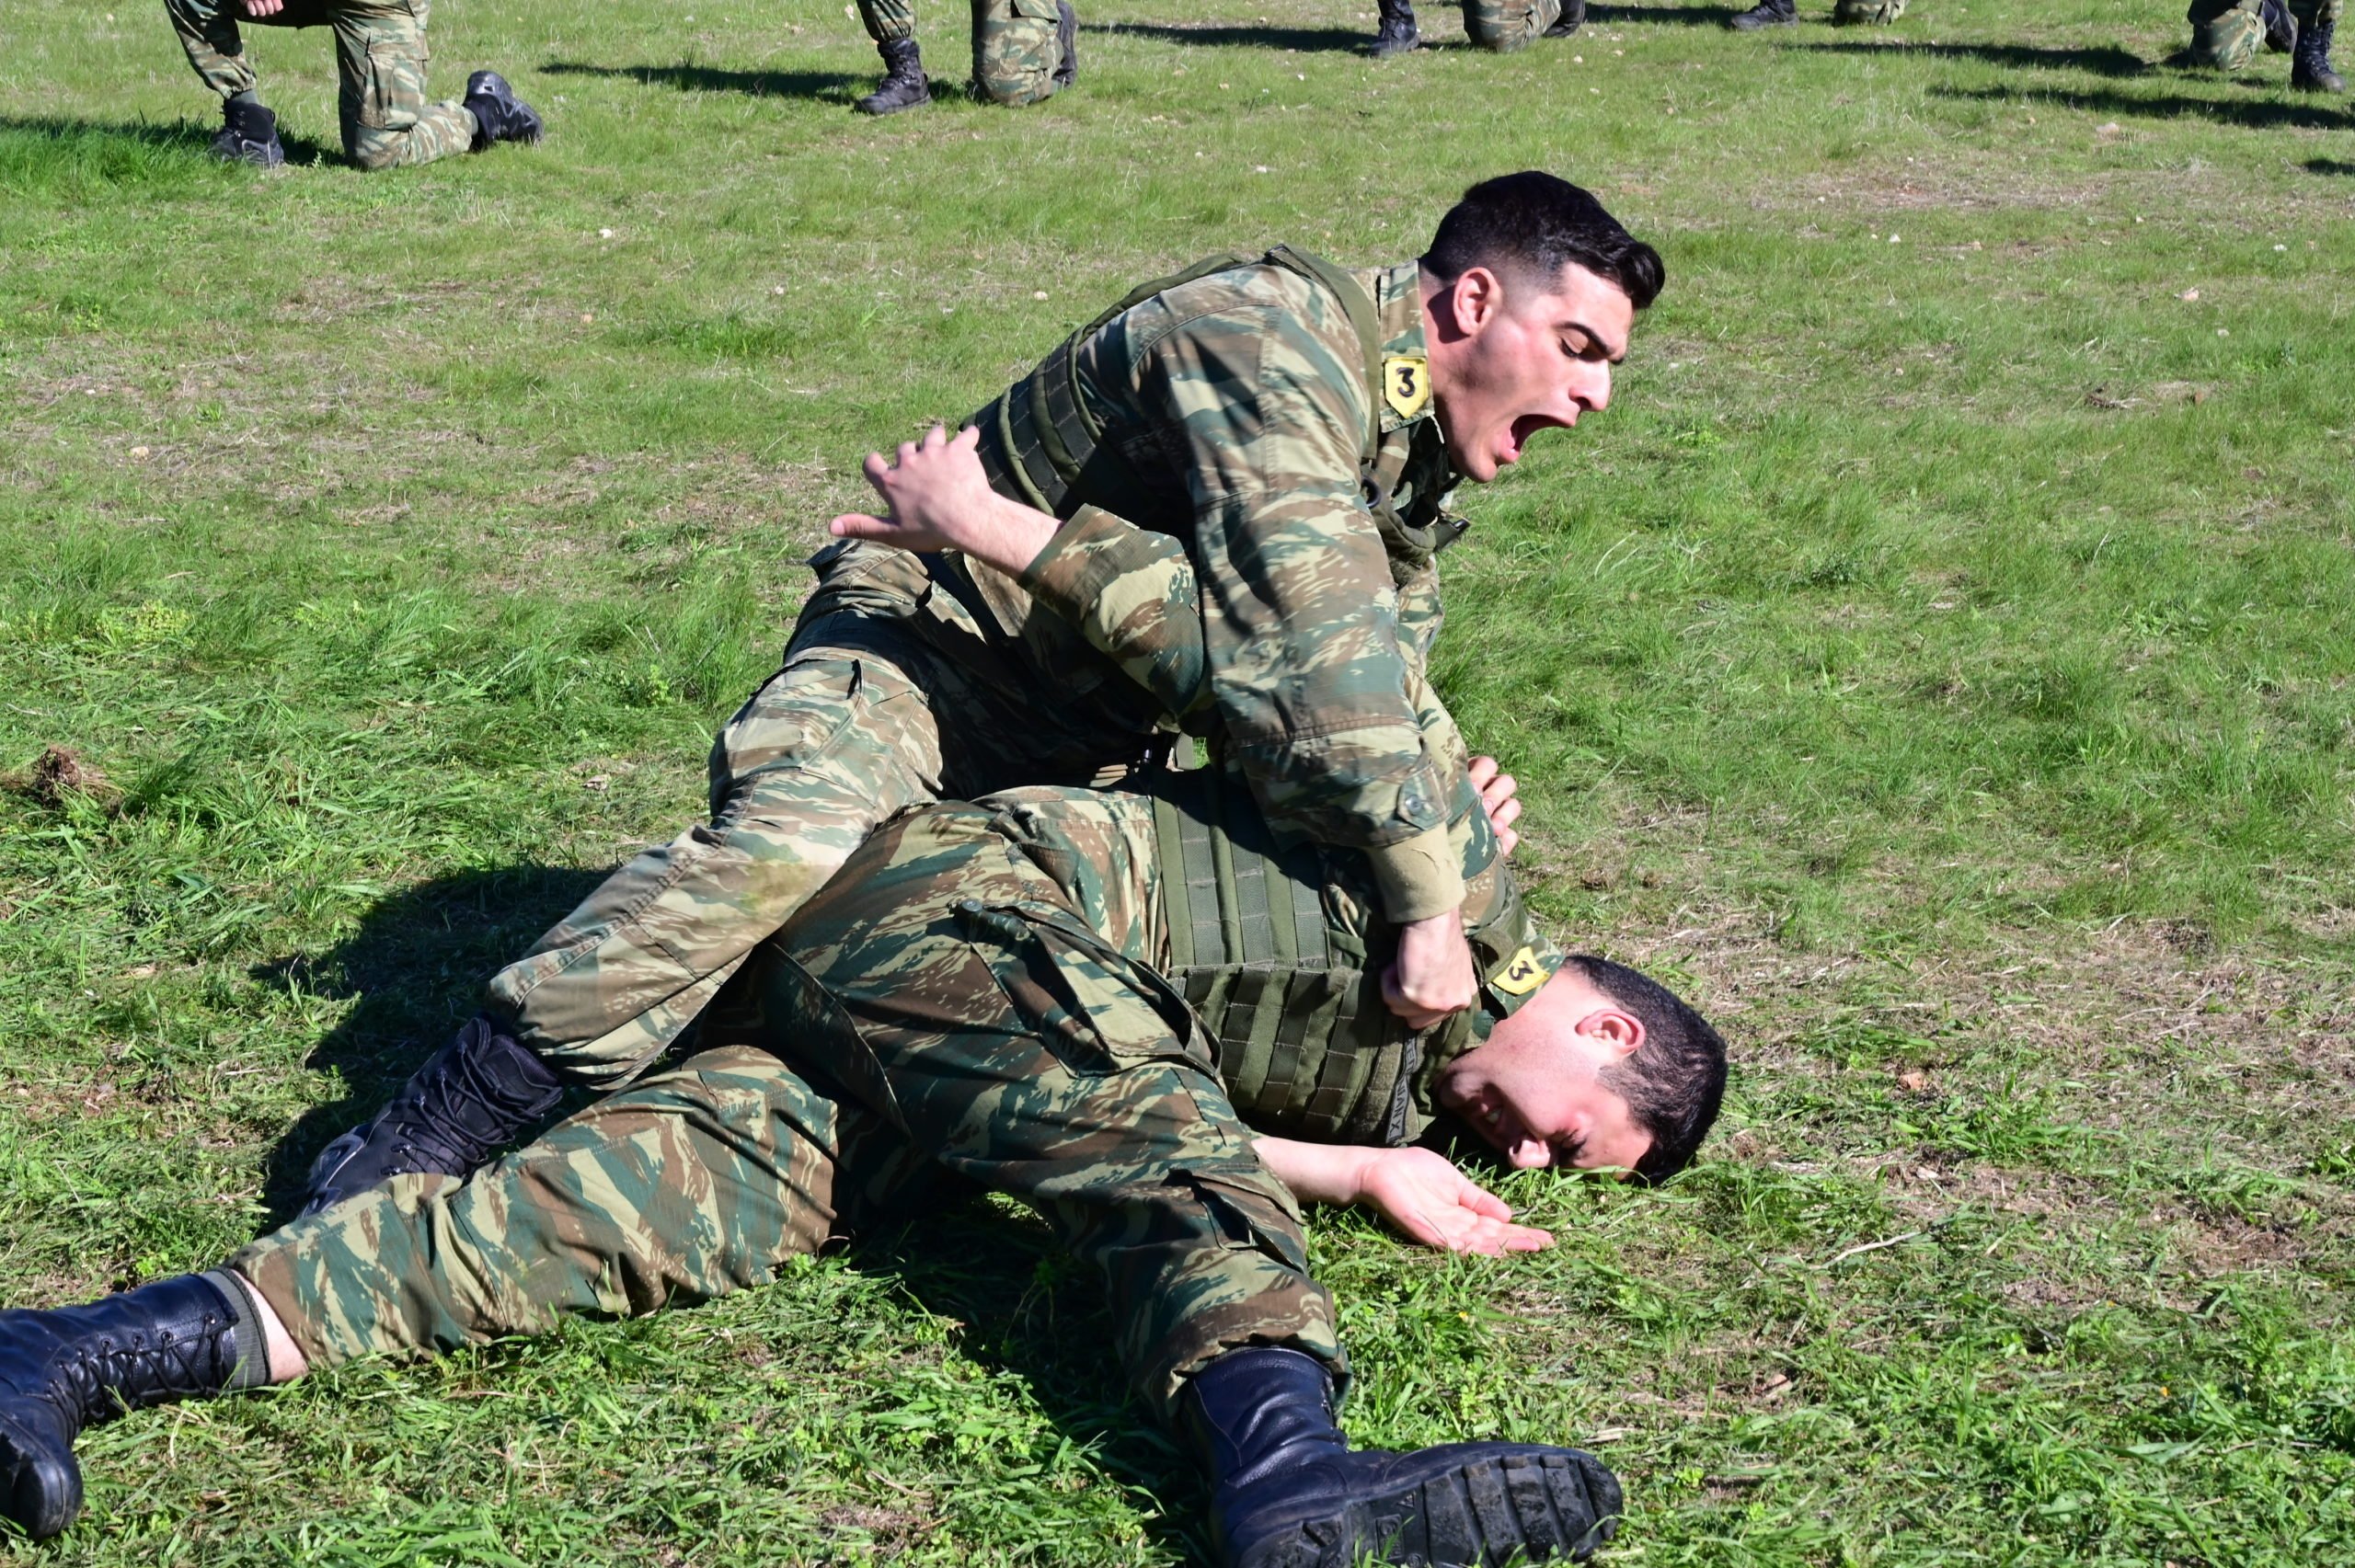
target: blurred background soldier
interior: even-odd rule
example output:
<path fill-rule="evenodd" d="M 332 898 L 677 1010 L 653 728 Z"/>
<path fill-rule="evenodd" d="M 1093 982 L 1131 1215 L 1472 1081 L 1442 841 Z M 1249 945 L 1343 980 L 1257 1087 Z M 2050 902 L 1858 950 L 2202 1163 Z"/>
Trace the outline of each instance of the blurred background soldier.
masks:
<path fill-rule="evenodd" d="M 1463 7 L 1466 35 L 1476 46 L 1495 53 L 1519 51 L 1538 37 L 1566 38 L 1576 32 L 1584 19 L 1587 0 L 1465 0 Z M 1376 58 L 1386 58 L 1419 48 L 1420 41 L 1411 0 L 1380 0 L 1380 25 L 1370 52 Z"/>
<path fill-rule="evenodd" d="M 2294 10 L 2282 0 L 2194 0 L 2186 15 L 2193 31 L 2189 47 L 2179 59 L 2182 63 L 2226 71 L 2241 70 L 2251 63 L 2261 48 L 2293 56 L 2290 85 L 2300 89 L 2337 93 L 2344 91 L 2344 82 L 2332 68 L 2328 56 L 2336 24 L 2345 0 L 2302 0 Z"/>
<path fill-rule="evenodd" d="M 1005 107 L 1021 107 L 1042 100 L 1075 80 L 1075 12 L 1068 0 L 974 0 L 972 9 L 973 86 L 977 96 Z M 885 63 L 887 74 L 879 90 L 856 101 L 856 109 L 872 115 L 889 114 L 926 104 L 932 99 L 914 33 L 914 0 L 859 0 L 860 15 Z"/>
<path fill-rule="evenodd" d="M 245 54 L 238 21 L 285 28 L 331 27 L 339 57 L 339 108 L 342 145 L 347 155 L 363 170 L 416 165 L 504 141 L 539 142 L 543 121 L 498 73 L 480 70 L 468 78 L 465 101 L 429 104 L 426 95 L 428 0 L 165 0 L 193 69 L 224 101 L 224 128 L 211 145 L 215 157 L 267 168 L 280 166 L 284 157 L 273 114 L 256 96 L 257 77 Z"/>
<path fill-rule="evenodd" d="M 1889 26 L 1904 15 L 1906 0 L 1836 0 L 1832 19 L 1836 26 Z M 1756 30 L 1765 28 L 1794 25 L 1798 19 L 1794 0 L 1761 0 L 1756 6 L 1728 19 L 1727 25 L 1737 30 Z"/>

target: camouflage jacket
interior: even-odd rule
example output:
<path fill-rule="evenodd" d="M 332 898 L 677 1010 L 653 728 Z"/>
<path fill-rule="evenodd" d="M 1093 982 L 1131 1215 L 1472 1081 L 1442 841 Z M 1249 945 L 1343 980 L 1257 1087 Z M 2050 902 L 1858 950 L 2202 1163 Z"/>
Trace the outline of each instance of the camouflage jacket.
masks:
<path fill-rule="evenodd" d="M 1378 410 L 1381 439 L 1370 476 L 1392 506 L 1369 508 L 1361 450 L 1375 416 L 1362 348 L 1338 296 L 1294 271 L 1265 262 L 1212 274 L 1154 296 L 1116 316 L 1074 349 L 1075 382 L 1105 439 L 1163 504 L 1154 516 L 1121 519 L 1091 505 L 1077 506 L 1049 549 L 1015 581 L 954 555 L 924 558 L 925 613 L 960 657 L 978 649 L 1028 688 L 1055 694 L 1056 722 L 1132 753 L 1171 720 L 1211 738 L 1284 832 L 1366 853 L 1385 914 L 1405 921 L 1454 909 L 1465 892 L 1445 825 L 1464 789 L 1465 747 L 1425 673 L 1441 617 L 1434 555 L 1461 527 L 1443 509 L 1455 477 L 1430 406 L 1427 377 L 1407 372 Z M 1422 366 L 1426 348 L 1415 262 L 1354 274 L 1374 303 L 1384 364 Z M 855 549 L 832 554 L 834 570 L 875 570 Z"/>

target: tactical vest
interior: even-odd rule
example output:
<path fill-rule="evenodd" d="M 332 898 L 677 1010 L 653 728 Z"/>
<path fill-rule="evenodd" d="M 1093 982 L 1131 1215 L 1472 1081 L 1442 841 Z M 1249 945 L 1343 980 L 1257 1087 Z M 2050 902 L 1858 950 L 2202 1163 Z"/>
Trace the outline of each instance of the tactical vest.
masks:
<path fill-rule="evenodd" d="M 1360 446 L 1361 491 L 1388 541 L 1425 558 L 1460 534 L 1462 527 L 1440 513 L 1435 498 L 1417 498 L 1412 519 L 1400 515 L 1390 496 L 1399 475 L 1382 470 L 1383 341 L 1375 303 L 1350 272 L 1311 253 L 1281 245 L 1257 259 L 1228 254 L 1211 257 L 1166 277 L 1141 285 L 1064 340 L 1027 375 L 966 421 L 981 433 L 978 454 L 994 491 L 1067 521 L 1082 504 L 1092 504 L 1140 526 L 1182 535 L 1189 521 L 1183 499 L 1148 484 L 1103 438 L 1103 429 L 1080 394 L 1074 359 L 1083 344 L 1121 314 L 1161 293 L 1213 274 L 1255 265 L 1276 265 L 1313 280 L 1338 298 L 1360 343 L 1369 418 Z"/>
<path fill-rule="evenodd" d="M 1451 1060 L 1485 1035 L 1496 1013 L 1511 1011 L 1544 977 L 1530 967 L 1536 937 L 1517 890 L 1504 874 L 1499 896 L 1467 931 L 1484 982 L 1483 1012 L 1459 1013 L 1423 1035 L 1410 1034 L 1383 1001 L 1379 975 L 1390 945 L 1377 931 L 1373 941 L 1342 927 L 1323 853 L 1312 843 L 1281 848 L 1249 795 L 1212 769 L 1157 774 L 1154 785 L 1161 879 L 1172 951 L 1166 974 L 1200 1017 L 1215 1047 L 1219 1074 L 1235 1108 L 1256 1129 L 1315 1141 L 1396 1146 L 1420 1131 L 1416 1080 L 1425 1062 Z M 1474 858 L 1493 864 L 1493 841 L 1474 851 Z M 1488 833 L 1486 818 L 1475 815 L 1475 835 Z"/>

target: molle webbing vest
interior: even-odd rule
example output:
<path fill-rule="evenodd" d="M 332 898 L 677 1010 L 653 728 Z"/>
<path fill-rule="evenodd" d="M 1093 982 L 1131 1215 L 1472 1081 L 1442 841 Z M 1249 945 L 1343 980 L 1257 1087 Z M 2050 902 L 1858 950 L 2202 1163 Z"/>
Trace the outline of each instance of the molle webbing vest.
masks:
<path fill-rule="evenodd" d="M 1066 520 L 1083 504 L 1092 503 L 1134 524 L 1178 532 L 1187 519 L 1166 516 L 1176 498 L 1157 497 L 1123 458 L 1101 441 L 1102 429 L 1079 394 L 1073 359 L 1081 345 L 1118 315 L 1156 295 L 1212 274 L 1254 265 L 1253 258 L 1221 254 L 1139 287 L 1066 339 L 1033 370 L 967 422 L 980 430 L 979 457 L 996 492 Z M 1279 246 L 1256 263 L 1283 267 L 1325 287 L 1340 299 L 1364 354 L 1369 421 L 1361 452 L 1361 467 L 1373 505 L 1381 499 L 1373 471 L 1381 442 L 1381 336 L 1373 303 L 1351 274 L 1310 253 Z"/>
<path fill-rule="evenodd" d="M 1362 941 L 1338 928 L 1326 910 L 1322 856 L 1313 844 L 1281 852 L 1249 797 L 1206 769 L 1163 774 L 1155 780 L 1156 827 L 1172 953 L 1167 973 L 1204 1024 L 1215 1045 L 1219 1074 L 1235 1107 L 1253 1126 L 1277 1135 L 1358 1144 L 1399 1144 L 1415 1130 L 1411 1082 L 1421 1059 L 1419 1048 L 1384 1005 Z"/>

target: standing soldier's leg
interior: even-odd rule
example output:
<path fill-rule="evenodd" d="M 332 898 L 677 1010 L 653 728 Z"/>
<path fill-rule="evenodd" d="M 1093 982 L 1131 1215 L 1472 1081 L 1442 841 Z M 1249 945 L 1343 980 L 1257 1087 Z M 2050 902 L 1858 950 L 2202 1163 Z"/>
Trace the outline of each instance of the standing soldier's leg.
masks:
<path fill-rule="evenodd" d="M 1493 52 L 1513 52 L 1524 48 L 1554 27 L 1561 13 L 1561 0 L 1463 0 L 1464 23 L 1467 36 L 1476 46 Z"/>
<path fill-rule="evenodd" d="M 609 1089 L 626 1081 L 685 1031 L 756 944 L 768 937 L 884 818 L 937 795 L 943 773 L 938 733 L 930 702 L 911 671 L 921 655 L 883 628 L 855 646 L 803 648 L 721 730 L 711 752 L 712 820 L 626 863 L 521 958 L 488 981 L 485 1013 L 416 1073 L 378 1118 L 329 1144 L 311 1173 L 312 1205 L 318 1207 L 405 1171 L 460 1174 L 509 1144 L 553 1107 L 566 1082 Z"/>
<path fill-rule="evenodd" d="M 2298 26 L 2291 80 L 2292 87 L 2336 94 L 2346 91 L 2344 81 L 2333 67 L 2329 56 L 2337 21 L 2344 9 L 2344 0 L 2298 0 L 2292 6 Z"/>
<path fill-rule="evenodd" d="M 860 112 L 874 115 L 889 114 L 929 103 L 930 95 L 914 33 L 913 0 L 858 0 L 860 16 L 886 66 L 886 78 L 876 92 L 859 99 L 854 107 Z"/>
<path fill-rule="evenodd" d="M 1076 78 L 1076 15 L 1069 0 L 972 0 L 973 82 L 976 91 L 989 101 L 1009 108 L 1040 102 Z"/>
<path fill-rule="evenodd" d="M 344 150 L 362 168 L 372 170 L 419 165 L 486 146 L 498 140 L 538 140 L 540 127 L 537 116 L 513 97 L 496 73 L 479 73 L 469 82 L 467 102 L 427 101 L 429 0 L 334 0 L 331 10 L 339 53 L 339 116 Z"/>
<path fill-rule="evenodd" d="M 283 148 L 276 132 L 274 115 L 257 97 L 257 77 L 246 55 L 238 21 L 242 9 L 238 0 L 165 0 L 168 13 L 191 65 L 204 84 L 223 99 L 224 124 L 210 147 L 213 155 L 225 161 L 248 163 L 262 167 L 274 167 L 283 163 Z M 268 20 L 276 25 L 300 25 L 282 11 Z M 307 6 L 296 11 L 302 20 L 317 21 Z"/>

